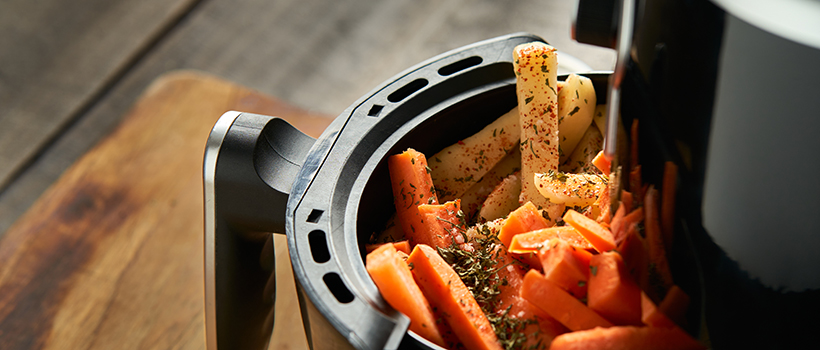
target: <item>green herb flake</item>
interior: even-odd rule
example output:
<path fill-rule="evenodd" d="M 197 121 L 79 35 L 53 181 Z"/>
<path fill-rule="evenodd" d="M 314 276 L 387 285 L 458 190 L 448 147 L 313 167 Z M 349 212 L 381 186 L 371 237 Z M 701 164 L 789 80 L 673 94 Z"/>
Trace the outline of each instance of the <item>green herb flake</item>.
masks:
<path fill-rule="evenodd" d="M 568 116 L 571 116 L 578 112 L 579 112 L 580 108 L 578 106 L 574 106 L 576 107 L 571 111 L 568 114 Z"/>
<path fill-rule="evenodd" d="M 535 97 L 531 96 L 530 97 L 526 97 L 525 100 L 525 104 L 526 104 L 530 103 L 533 99 Z"/>
<path fill-rule="evenodd" d="M 597 276 L 597 266 L 590 265 L 590 271 L 591 275 L 596 276 Z"/>

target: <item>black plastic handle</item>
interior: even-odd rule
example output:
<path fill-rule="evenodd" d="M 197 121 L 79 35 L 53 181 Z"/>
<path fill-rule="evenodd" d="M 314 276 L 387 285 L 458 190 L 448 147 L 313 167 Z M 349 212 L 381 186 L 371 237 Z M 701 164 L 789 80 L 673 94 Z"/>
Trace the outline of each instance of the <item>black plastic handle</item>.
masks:
<path fill-rule="evenodd" d="M 205 154 L 204 172 L 206 225 L 205 242 L 206 336 L 208 349 L 266 349 L 272 328 L 275 299 L 275 264 L 272 233 L 285 233 L 285 210 L 291 186 L 315 140 L 299 131 L 282 119 L 248 113 L 228 112 L 223 115 L 212 130 Z"/>

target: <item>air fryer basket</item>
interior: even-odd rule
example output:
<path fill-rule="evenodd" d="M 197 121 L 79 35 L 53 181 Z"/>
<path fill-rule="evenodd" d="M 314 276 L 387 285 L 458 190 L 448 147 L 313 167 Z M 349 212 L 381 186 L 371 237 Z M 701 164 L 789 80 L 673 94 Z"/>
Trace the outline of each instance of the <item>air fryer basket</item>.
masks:
<path fill-rule="evenodd" d="M 386 158 L 411 147 L 429 155 L 472 134 L 516 105 L 512 50 L 517 44 L 544 40 L 528 34 L 513 34 L 470 45 L 430 59 L 392 78 L 345 110 L 315 142 L 278 118 L 229 111 L 214 127 L 206 154 L 206 327 L 209 349 L 263 349 L 271 332 L 274 299 L 272 243 L 269 232 L 286 232 L 308 342 L 313 349 L 339 348 L 376 349 L 438 347 L 407 330 L 409 320 L 386 304 L 364 268 L 364 245 L 373 233 L 382 230 L 394 210 Z M 590 73 L 601 103 L 605 103 L 608 73 Z M 693 282 L 687 291 L 696 296 L 697 282 Z M 698 317 L 691 317 L 696 328 Z M 687 280 L 697 281 L 696 274 Z"/>

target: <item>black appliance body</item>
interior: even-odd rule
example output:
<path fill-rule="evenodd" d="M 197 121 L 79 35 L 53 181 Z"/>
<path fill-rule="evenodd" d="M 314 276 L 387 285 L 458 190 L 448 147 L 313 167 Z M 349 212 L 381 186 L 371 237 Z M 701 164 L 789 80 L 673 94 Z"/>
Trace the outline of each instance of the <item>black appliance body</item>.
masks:
<path fill-rule="evenodd" d="M 624 125 L 640 118 L 640 156 L 644 179 L 659 184 L 663 161 L 674 160 L 679 168 L 673 273 L 692 299 L 687 330 L 712 348 L 788 348 L 808 344 L 820 323 L 814 314 L 820 307 L 820 229 L 820 185 L 811 178 L 820 167 L 820 158 L 812 154 L 820 147 L 820 87 L 820 46 L 805 19 L 790 30 L 775 26 L 784 19 L 727 1 L 689 0 L 580 1 L 574 32 L 578 41 L 617 48 L 622 3 L 632 3 L 634 21 L 627 32 L 629 52 L 619 63 L 620 107 Z M 273 325 L 273 265 L 271 232 L 286 232 L 309 345 L 314 349 L 424 349 L 437 347 L 407 330 L 408 320 L 385 303 L 363 267 L 364 244 L 393 211 L 385 158 L 410 147 L 429 154 L 473 133 L 516 105 L 511 49 L 517 44 L 542 39 L 528 34 L 515 34 L 470 45 L 423 62 L 379 86 L 344 111 L 317 140 L 303 135 L 280 119 L 237 112 L 226 113 L 213 128 L 204 157 L 205 213 L 206 332 L 208 349 L 264 349 Z M 600 100 L 606 100 L 609 73 L 591 73 Z M 799 1 L 786 0 L 776 3 L 791 7 Z"/>
<path fill-rule="evenodd" d="M 634 23 L 628 24 L 629 51 L 622 82 L 621 111 L 624 119 L 640 118 L 640 156 L 643 178 L 657 184 L 660 180 L 664 161 L 673 160 L 679 168 L 676 234 L 692 239 L 702 277 L 703 314 L 702 340 L 715 349 L 768 349 L 791 348 L 812 344 L 820 322 L 814 315 L 820 308 L 820 223 L 820 182 L 805 179 L 820 171 L 820 156 L 814 154 L 820 147 L 820 3 L 815 1 L 657 0 L 632 0 Z M 577 41 L 615 48 L 618 30 L 625 26 L 616 1 L 580 0 L 574 31 Z M 679 264 L 672 266 L 674 272 L 692 267 Z"/>

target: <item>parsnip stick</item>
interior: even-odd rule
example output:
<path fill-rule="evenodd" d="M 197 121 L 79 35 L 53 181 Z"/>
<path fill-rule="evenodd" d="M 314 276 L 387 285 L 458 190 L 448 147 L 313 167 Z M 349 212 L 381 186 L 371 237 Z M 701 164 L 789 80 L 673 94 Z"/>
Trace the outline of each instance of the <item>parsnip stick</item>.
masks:
<path fill-rule="evenodd" d="M 476 183 L 516 146 L 520 133 L 518 113 L 517 106 L 475 134 L 446 148 L 429 158 L 428 164 L 439 198 L 443 201 L 459 198 L 472 186 Z"/>
<path fill-rule="evenodd" d="M 595 91 L 592 82 L 589 78 L 573 74 L 570 74 L 566 80 L 566 84 L 560 91 L 558 95 L 558 115 L 560 146 L 559 154 L 561 164 L 571 155 L 584 133 L 592 123 L 597 101 Z"/>
<path fill-rule="evenodd" d="M 569 206 L 585 206 L 592 205 L 599 197 L 601 191 L 605 190 L 608 179 L 604 175 L 584 174 L 570 174 L 555 172 L 535 175 L 535 183 L 540 193 L 549 199 L 553 203 L 560 203 Z"/>
<path fill-rule="evenodd" d="M 525 203 L 530 201 L 537 206 L 545 208 L 549 206 L 549 201 L 536 190 L 534 183 L 534 174 L 558 170 L 559 158 L 558 118 L 557 70 L 557 53 L 556 49 L 543 43 L 535 42 L 517 46 L 513 51 L 514 67 L 517 80 L 516 90 L 517 94 L 521 127 L 520 144 L 522 169 L 521 173 L 522 185 L 519 203 Z"/>

